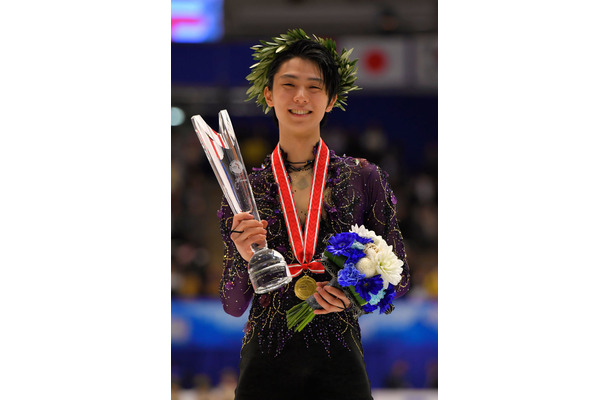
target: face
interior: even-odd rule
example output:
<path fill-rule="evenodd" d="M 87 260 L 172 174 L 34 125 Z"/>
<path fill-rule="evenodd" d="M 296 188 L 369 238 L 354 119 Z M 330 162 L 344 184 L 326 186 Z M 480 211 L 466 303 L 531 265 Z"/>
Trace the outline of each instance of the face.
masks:
<path fill-rule="evenodd" d="M 274 108 L 281 132 L 291 132 L 304 134 L 319 133 L 319 125 L 326 112 L 331 110 L 336 100 L 336 96 L 329 102 L 320 70 L 314 62 L 300 58 L 293 58 L 286 61 L 281 65 L 273 79 L 273 90 L 265 89 L 265 97 L 268 105 Z"/>

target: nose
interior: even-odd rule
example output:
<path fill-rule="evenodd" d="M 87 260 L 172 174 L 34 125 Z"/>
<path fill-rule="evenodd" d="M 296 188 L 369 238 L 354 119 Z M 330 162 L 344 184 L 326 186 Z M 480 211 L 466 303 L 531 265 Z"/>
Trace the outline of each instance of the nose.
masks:
<path fill-rule="evenodd" d="M 294 98 L 294 102 L 298 104 L 304 104 L 308 103 L 308 96 L 307 96 L 304 88 L 299 88 L 295 94 Z"/>

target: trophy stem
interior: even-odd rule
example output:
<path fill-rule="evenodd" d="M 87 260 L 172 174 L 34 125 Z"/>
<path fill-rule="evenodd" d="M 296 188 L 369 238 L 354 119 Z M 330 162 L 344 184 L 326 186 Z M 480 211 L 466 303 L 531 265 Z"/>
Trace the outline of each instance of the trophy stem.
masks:
<path fill-rule="evenodd" d="M 255 253 L 260 250 L 266 249 L 267 247 L 266 242 L 263 246 L 256 244 L 258 243 L 253 243 L 251 246 L 252 251 Z"/>

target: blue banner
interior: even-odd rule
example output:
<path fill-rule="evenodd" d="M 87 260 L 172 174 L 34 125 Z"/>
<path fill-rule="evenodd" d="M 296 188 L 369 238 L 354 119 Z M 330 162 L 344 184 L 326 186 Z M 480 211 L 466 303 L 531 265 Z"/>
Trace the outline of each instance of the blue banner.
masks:
<path fill-rule="evenodd" d="M 405 386 L 418 388 L 429 387 L 434 377 L 438 355 L 438 313 L 437 302 L 430 300 L 403 298 L 395 301 L 396 308 L 391 315 L 368 314 L 361 317 L 360 321 L 365 358 L 372 386 L 377 388 L 386 387 L 387 378 L 396 364 L 402 364 Z M 218 379 L 220 371 L 226 367 L 237 371 L 244 326 L 247 320 L 248 311 L 238 318 L 225 314 L 219 299 L 172 300 L 172 371 L 184 379 L 202 373 L 206 374 L 213 380 Z"/>

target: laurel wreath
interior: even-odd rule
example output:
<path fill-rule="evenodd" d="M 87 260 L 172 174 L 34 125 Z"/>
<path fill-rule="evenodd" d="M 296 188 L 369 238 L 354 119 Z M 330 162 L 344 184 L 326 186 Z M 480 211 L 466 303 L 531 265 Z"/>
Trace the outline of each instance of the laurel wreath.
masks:
<path fill-rule="evenodd" d="M 292 44 L 299 40 L 306 39 L 317 41 L 332 55 L 337 65 L 340 76 L 340 82 L 337 95 L 337 100 L 333 106 L 345 111 L 345 109 L 348 93 L 355 90 L 360 90 L 361 88 L 355 85 L 357 68 L 356 65 L 357 59 L 353 60 L 349 59 L 353 49 L 347 50 L 343 48 L 340 55 L 338 54 L 335 41 L 328 38 L 320 38 L 314 35 L 310 38 L 301 28 L 290 30 L 286 33 L 272 39 L 272 41 L 266 41 L 260 40 L 261 44 L 250 47 L 254 52 L 252 58 L 258 62 L 250 67 L 251 71 L 246 78 L 251 84 L 250 88 L 246 91 L 247 97 L 246 101 L 256 99 L 256 103 L 263 108 L 265 113 L 268 113 L 270 109 L 265 100 L 264 93 L 264 89 L 267 84 L 267 75 L 271 64 L 277 55 L 283 51 Z"/>

